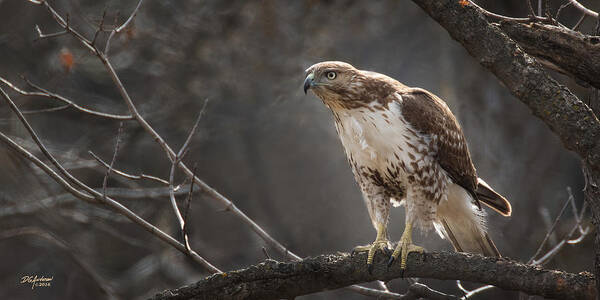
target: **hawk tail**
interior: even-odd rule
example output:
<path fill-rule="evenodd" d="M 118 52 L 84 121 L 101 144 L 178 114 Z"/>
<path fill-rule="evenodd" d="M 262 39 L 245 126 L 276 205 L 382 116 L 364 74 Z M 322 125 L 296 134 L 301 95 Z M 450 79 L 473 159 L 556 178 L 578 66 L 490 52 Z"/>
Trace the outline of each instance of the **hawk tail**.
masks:
<path fill-rule="evenodd" d="M 437 217 L 434 223 L 436 229 L 439 234 L 450 241 L 457 252 L 479 253 L 485 256 L 500 257 L 500 254 L 494 243 L 488 235 L 485 220 L 485 213 L 480 209 L 475 206 L 472 196 L 465 189 L 458 185 L 450 183 L 447 201 L 441 201 L 437 209 Z"/>
<path fill-rule="evenodd" d="M 477 179 L 478 184 L 475 192 L 478 198 L 478 200 L 482 202 L 499 213 L 504 216 L 510 216 L 512 212 L 512 208 L 511 205 L 506 198 L 496 192 L 484 181 L 480 178 Z"/>

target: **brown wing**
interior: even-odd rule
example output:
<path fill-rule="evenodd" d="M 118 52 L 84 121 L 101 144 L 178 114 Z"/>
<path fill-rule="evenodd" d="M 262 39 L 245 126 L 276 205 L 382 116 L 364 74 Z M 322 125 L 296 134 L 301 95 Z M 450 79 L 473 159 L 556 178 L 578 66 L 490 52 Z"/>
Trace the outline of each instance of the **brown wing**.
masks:
<path fill-rule="evenodd" d="M 478 198 L 476 194 L 477 184 L 477 178 L 476 171 L 471 159 L 466 140 L 458 122 L 455 117 L 444 102 L 439 98 L 426 90 L 415 88 L 409 88 L 403 90 L 400 94 L 402 98 L 401 109 L 403 116 L 419 133 L 430 136 L 437 147 L 436 157 L 438 162 L 449 175 L 453 182 L 461 186 L 471 193 L 477 204 L 479 206 Z"/>

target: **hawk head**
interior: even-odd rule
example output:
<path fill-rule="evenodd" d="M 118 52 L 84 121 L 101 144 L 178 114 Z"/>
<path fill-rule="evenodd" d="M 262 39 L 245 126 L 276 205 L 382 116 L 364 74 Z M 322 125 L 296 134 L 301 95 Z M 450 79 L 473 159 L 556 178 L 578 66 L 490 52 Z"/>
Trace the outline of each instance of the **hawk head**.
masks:
<path fill-rule="evenodd" d="M 336 61 L 327 61 L 319 63 L 313 65 L 306 70 L 306 77 L 304 83 L 304 91 L 306 94 L 309 89 L 317 96 L 328 106 L 332 108 L 344 107 L 345 108 L 353 108 L 366 105 L 374 101 L 380 101 L 395 91 L 395 86 L 402 84 L 393 79 L 384 75 L 372 72 L 359 70 L 347 63 Z"/>

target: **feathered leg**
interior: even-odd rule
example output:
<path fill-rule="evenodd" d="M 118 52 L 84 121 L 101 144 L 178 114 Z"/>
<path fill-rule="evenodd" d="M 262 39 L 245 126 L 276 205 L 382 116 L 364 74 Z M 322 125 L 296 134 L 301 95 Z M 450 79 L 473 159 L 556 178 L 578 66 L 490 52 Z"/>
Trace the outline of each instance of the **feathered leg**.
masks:
<path fill-rule="evenodd" d="M 417 190 L 409 188 L 407 192 L 407 197 L 405 205 L 406 218 L 404 231 L 401 238 L 388 262 L 388 267 L 392 265 L 395 260 L 400 256 L 401 264 L 401 269 L 405 269 L 409 252 L 417 252 L 421 253 L 424 252 L 424 248 L 417 246 L 412 243 L 412 236 L 413 226 L 417 217 L 422 219 L 424 215 L 428 215 L 424 211 L 429 211 L 431 208 L 415 200 L 421 197 Z"/>
<path fill-rule="evenodd" d="M 373 268 L 373 262 L 374 256 L 377 250 L 384 250 L 389 249 L 391 245 L 388 239 L 387 230 L 388 221 L 391 204 L 389 198 L 385 197 L 382 191 L 373 192 L 368 190 L 366 191 L 363 190 L 366 205 L 373 224 L 377 232 L 376 240 L 371 245 L 363 246 L 358 246 L 353 249 L 353 252 L 363 252 L 368 251 L 367 264 L 369 272 L 371 273 Z"/>

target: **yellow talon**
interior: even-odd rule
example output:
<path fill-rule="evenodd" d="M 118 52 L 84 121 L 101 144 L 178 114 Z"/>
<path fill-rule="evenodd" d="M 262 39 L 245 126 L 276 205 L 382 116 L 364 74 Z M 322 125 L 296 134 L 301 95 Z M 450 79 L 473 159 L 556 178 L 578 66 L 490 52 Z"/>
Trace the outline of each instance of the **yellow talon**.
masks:
<path fill-rule="evenodd" d="M 402 254 L 401 259 L 401 269 L 406 269 L 407 258 L 409 253 L 413 252 L 424 253 L 424 248 L 412 244 L 412 223 L 407 223 L 401 239 L 395 249 L 388 263 L 388 267 L 397 259 L 400 254 Z"/>
<path fill-rule="evenodd" d="M 390 244 L 387 238 L 387 232 L 385 224 L 377 224 L 377 236 L 375 240 L 371 245 L 363 246 L 358 246 L 353 249 L 353 252 L 363 252 L 368 251 L 367 264 L 370 274 L 372 271 L 372 269 L 375 252 L 379 249 L 384 251 L 389 248 Z"/>

